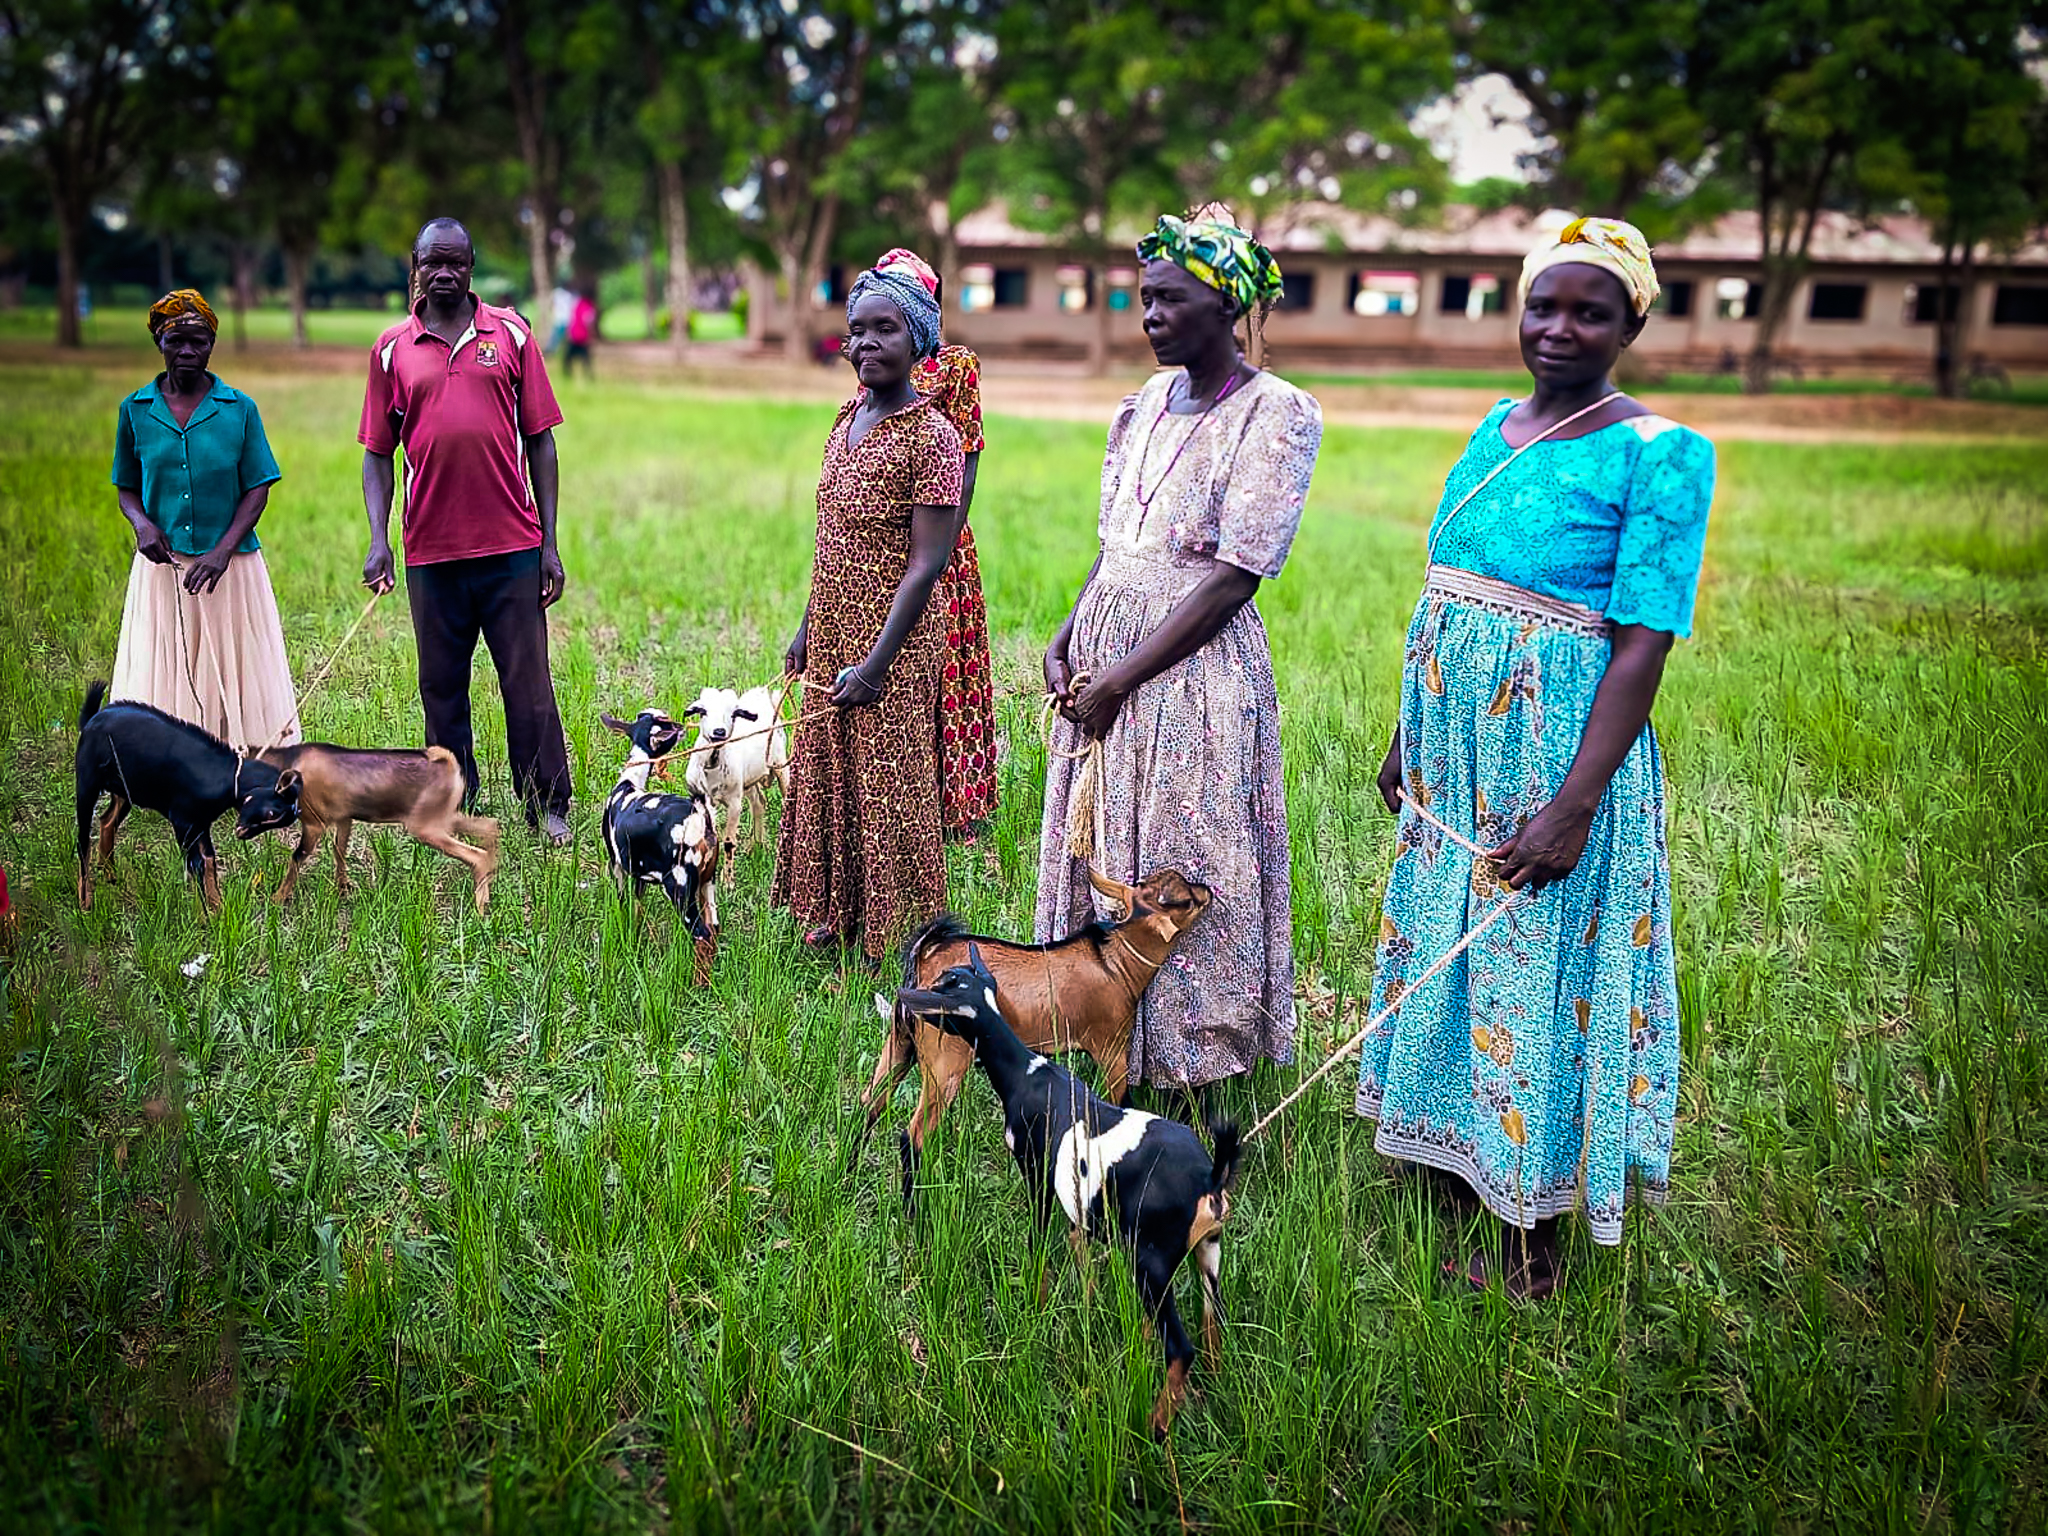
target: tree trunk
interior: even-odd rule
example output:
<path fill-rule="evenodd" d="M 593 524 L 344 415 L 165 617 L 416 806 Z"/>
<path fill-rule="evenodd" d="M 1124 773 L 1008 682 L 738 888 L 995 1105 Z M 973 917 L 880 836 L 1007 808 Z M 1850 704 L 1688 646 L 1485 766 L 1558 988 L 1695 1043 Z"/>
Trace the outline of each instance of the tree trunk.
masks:
<path fill-rule="evenodd" d="M 293 345 L 302 349 L 311 346 L 307 326 L 307 291 L 311 252 L 287 245 L 283 251 L 292 323 Z"/>
<path fill-rule="evenodd" d="M 1756 320 L 1757 329 L 1746 364 L 1743 389 L 1748 394 L 1765 394 L 1771 390 L 1775 341 L 1790 307 L 1792 290 L 1796 285 L 1796 269 L 1790 262 L 1768 259 L 1764 262 L 1762 282 L 1763 292 L 1762 305 Z"/>
<path fill-rule="evenodd" d="M 685 360 L 688 351 L 691 286 L 688 252 L 688 216 L 685 180 L 680 160 L 664 160 L 660 166 L 659 183 L 662 219 L 667 252 L 667 297 L 671 327 L 670 341 L 673 358 L 679 364 Z"/>
<path fill-rule="evenodd" d="M 1974 243 L 1961 241 L 1952 232 L 1944 244 L 1938 280 L 1934 374 L 1936 394 L 1943 398 L 1958 398 L 1966 393 L 1966 353 L 1970 318 L 1974 307 L 1975 261 Z"/>
<path fill-rule="evenodd" d="M 793 365 L 800 365 L 809 359 L 808 323 L 810 312 L 810 295 L 805 289 L 802 257 L 792 236 L 777 242 L 778 268 L 785 288 L 787 301 L 784 346 L 786 360 Z"/>
<path fill-rule="evenodd" d="M 1089 264 L 1088 271 L 1094 315 L 1094 324 L 1090 336 L 1087 358 L 1087 371 L 1092 376 L 1101 376 L 1108 371 L 1110 352 L 1110 334 L 1111 312 L 1109 306 L 1108 271 L 1106 262 L 1098 257 Z"/>
<path fill-rule="evenodd" d="M 538 329 L 551 329 L 553 310 L 554 270 L 550 238 L 553 222 L 552 215 L 543 211 L 540 194 L 536 193 L 527 197 L 526 206 L 531 216 L 527 222 L 530 268 L 534 297 L 530 321 Z"/>
<path fill-rule="evenodd" d="M 241 352 L 247 349 L 246 313 L 254 304 L 255 277 L 254 272 L 254 252 L 248 243 L 239 239 L 232 242 L 230 250 L 231 272 L 231 302 L 233 318 L 233 345 L 235 351 Z M 412 301 L 408 293 L 408 305 Z"/>
<path fill-rule="evenodd" d="M 84 221 L 83 210 L 68 206 L 68 201 L 60 195 L 55 200 L 57 247 L 57 311 L 56 344 L 63 348 L 80 348 L 83 344 L 79 314 L 80 260 Z"/>
<path fill-rule="evenodd" d="M 804 329 L 807 356 L 810 343 L 808 317 L 815 307 L 818 291 L 825 282 L 834 238 L 840 199 L 835 191 L 819 201 L 812 213 L 810 235 L 806 244 L 803 266 L 803 282 L 806 323 Z"/>

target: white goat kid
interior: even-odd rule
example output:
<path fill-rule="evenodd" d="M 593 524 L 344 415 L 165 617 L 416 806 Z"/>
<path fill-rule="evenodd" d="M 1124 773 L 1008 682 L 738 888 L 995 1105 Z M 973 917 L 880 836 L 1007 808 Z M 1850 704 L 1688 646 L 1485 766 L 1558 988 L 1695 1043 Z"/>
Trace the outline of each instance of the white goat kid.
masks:
<path fill-rule="evenodd" d="M 776 689 L 764 684 L 741 693 L 730 689 L 704 688 L 683 715 L 700 721 L 697 747 L 687 759 L 686 778 L 690 790 L 722 814 L 722 848 L 729 859 L 739 851 L 739 822 L 743 802 L 752 809 L 753 825 L 748 847 L 768 841 L 764 787 L 772 778 L 787 796 L 789 784 L 789 754 L 786 728 L 781 723 Z"/>

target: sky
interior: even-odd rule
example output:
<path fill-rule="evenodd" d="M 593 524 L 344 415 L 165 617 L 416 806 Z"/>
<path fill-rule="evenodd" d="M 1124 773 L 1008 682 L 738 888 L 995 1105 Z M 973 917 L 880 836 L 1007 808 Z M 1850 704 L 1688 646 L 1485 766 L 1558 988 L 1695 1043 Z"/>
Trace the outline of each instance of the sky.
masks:
<path fill-rule="evenodd" d="M 1517 158 L 1533 150 L 1537 141 L 1526 125 L 1527 101 L 1499 74 L 1478 77 L 1418 112 L 1414 123 L 1450 161 L 1453 182 L 1468 183 L 1494 176 L 1523 181 L 1527 180 Z"/>

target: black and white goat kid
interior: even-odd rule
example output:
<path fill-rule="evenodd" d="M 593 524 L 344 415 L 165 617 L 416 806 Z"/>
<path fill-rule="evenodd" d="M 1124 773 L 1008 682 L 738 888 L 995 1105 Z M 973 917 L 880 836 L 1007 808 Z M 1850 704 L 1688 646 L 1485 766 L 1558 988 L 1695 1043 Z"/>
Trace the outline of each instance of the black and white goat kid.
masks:
<path fill-rule="evenodd" d="M 686 727 L 660 711 L 643 710 L 631 724 L 601 714 L 604 726 L 628 738 L 632 749 L 603 810 L 601 832 L 607 861 L 623 895 L 637 897 L 641 886 L 657 885 L 666 893 L 695 942 L 696 981 L 706 983 L 715 954 L 718 923 L 715 888 L 718 854 L 716 832 L 709 805 L 699 797 L 648 790 L 649 776 L 660 761 L 682 746 Z"/>
<path fill-rule="evenodd" d="M 994 975 L 983 965 L 978 946 L 969 946 L 969 964 L 949 968 L 927 989 L 905 988 L 896 994 L 900 1007 L 967 1041 L 1004 1106 L 1005 1138 L 1031 1193 L 1042 1232 L 1058 1209 L 1087 1238 L 1117 1240 L 1131 1250 L 1141 1299 L 1162 1335 L 1168 1374 L 1149 1420 L 1154 1435 L 1164 1435 L 1184 1395 L 1193 1349 L 1174 1302 L 1171 1282 L 1184 1257 L 1193 1252 L 1203 1288 L 1203 1340 L 1212 1365 L 1221 1351 L 1220 1242 L 1239 1156 L 1239 1134 L 1234 1122 L 1211 1123 L 1213 1154 L 1190 1127 L 1173 1120 L 1112 1105 L 1092 1093 L 1067 1069 L 1024 1047 L 999 1011 Z"/>

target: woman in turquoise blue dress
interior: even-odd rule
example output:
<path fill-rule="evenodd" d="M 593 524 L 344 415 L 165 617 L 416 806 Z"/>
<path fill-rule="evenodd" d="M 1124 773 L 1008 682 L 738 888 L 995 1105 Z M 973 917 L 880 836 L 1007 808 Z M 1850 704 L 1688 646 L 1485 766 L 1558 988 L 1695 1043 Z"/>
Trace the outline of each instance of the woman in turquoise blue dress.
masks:
<path fill-rule="evenodd" d="M 1522 276 L 1521 350 L 1535 385 L 1527 401 L 1502 400 L 1484 419 L 1449 476 L 1429 538 L 1429 572 L 1406 638 L 1400 723 L 1378 778 L 1382 795 L 1400 820 L 1377 952 L 1373 1007 L 1401 1006 L 1365 1039 L 1356 1110 L 1376 1120 L 1378 1151 L 1462 1178 L 1503 1225 L 1504 1247 L 1473 1253 L 1464 1277 L 1482 1287 L 1502 1272 L 1512 1295 L 1544 1296 L 1558 1283 L 1557 1218 L 1576 1211 L 1598 1244 L 1618 1244 L 1629 1194 L 1659 1202 L 1668 1189 L 1680 1059 L 1662 766 L 1649 716 L 1673 638 L 1689 634 L 1714 476 L 1713 444 L 1617 391 L 1609 376 L 1621 352 L 1641 333 L 1658 285 L 1640 232 L 1620 221 L 1582 219 L 1530 254 Z M 1482 926 L 1467 948 L 1433 978 L 1424 973 Z"/>

